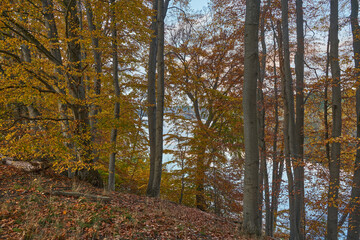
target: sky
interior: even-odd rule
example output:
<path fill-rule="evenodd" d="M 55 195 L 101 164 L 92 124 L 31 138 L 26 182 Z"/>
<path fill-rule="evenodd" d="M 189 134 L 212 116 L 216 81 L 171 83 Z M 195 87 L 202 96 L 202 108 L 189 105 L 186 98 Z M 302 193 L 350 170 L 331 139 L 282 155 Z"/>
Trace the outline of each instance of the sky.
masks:
<path fill-rule="evenodd" d="M 209 0 L 191 0 L 190 3 L 191 7 L 195 10 L 202 10 L 202 8 L 207 6 L 207 2 L 208 4 Z"/>

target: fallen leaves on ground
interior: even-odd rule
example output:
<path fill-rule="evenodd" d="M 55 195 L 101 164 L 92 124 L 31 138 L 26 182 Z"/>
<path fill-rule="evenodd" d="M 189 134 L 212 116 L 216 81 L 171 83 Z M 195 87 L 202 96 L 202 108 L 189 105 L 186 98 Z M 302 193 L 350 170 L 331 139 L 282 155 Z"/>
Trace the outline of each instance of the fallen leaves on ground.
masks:
<path fill-rule="evenodd" d="M 10 166 L 0 165 L 0 239 L 249 239 L 240 236 L 238 224 L 224 218 L 192 208 L 187 207 L 164 200 L 115 192 L 106 194 L 103 190 L 94 188 L 84 183 L 77 182 L 54 173 L 49 169 L 40 174 L 28 173 L 14 168 Z M 110 203 L 104 203 L 90 200 L 83 197 L 78 198 L 52 195 L 51 191 L 67 190 L 68 188 L 79 192 L 110 196 L 112 199 Z"/>

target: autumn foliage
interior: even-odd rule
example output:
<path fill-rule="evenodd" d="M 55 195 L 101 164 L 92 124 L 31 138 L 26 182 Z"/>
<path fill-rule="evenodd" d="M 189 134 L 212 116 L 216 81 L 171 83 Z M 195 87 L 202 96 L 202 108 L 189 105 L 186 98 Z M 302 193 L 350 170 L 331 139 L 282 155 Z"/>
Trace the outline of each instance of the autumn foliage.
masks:
<path fill-rule="evenodd" d="M 261 1 L 258 28 L 258 51 L 255 64 L 245 70 L 245 24 L 246 4 L 255 1 L 211 0 L 202 11 L 192 10 L 187 0 L 134 0 L 130 1 L 108 0 L 2 0 L 0 4 L 0 158 L 32 163 L 45 162 L 48 167 L 44 176 L 31 176 L 0 163 L 1 193 L 0 234 L 10 238 L 26 237 L 45 238 L 97 238 L 121 236 L 125 238 L 240 239 L 238 228 L 243 221 L 245 164 L 244 115 L 244 74 L 250 70 L 256 74 L 256 101 L 249 102 L 250 110 L 256 110 L 257 118 L 250 123 L 257 126 L 258 159 L 252 159 L 256 166 L 258 205 L 258 228 L 269 237 L 318 239 L 330 235 L 350 239 L 358 233 L 360 201 L 359 190 L 360 131 L 359 118 L 360 101 L 358 1 L 331 1 L 331 9 L 328 1 Z M 51 195 L 51 188 L 69 187 L 82 179 L 88 191 L 101 195 L 103 190 L 115 188 L 116 192 L 107 193 L 112 199 L 111 204 L 93 202 L 86 199 Z M 150 147 L 162 142 L 158 165 L 157 179 L 161 179 L 160 199 L 145 198 L 149 193 L 155 156 Z M 157 109 L 155 135 L 149 134 L 154 119 L 148 116 Z M 155 7 L 165 5 L 163 15 L 159 17 Z M 31 213 L 26 207 L 39 208 L 45 206 L 40 212 Z M 116 186 L 109 186 L 112 172 Z M 203 211 L 187 208 L 181 205 L 198 208 Z M 101 188 L 91 188 L 87 183 Z M 49 232 L 56 225 L 56 232 Z"/>

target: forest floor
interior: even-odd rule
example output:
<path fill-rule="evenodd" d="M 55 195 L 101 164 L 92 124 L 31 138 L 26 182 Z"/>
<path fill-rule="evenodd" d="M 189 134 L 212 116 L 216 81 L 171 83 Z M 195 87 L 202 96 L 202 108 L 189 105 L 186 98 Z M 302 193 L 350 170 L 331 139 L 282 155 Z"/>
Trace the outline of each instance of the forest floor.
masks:
<path fill-rule="evenodd" d="M 56 174 L 50 170 L 45 170 L 40 173 L 28 173 L 10 166 L 0 164 L 0 239 L 142 239 L 252 239 L 241 236 L 238 224 L 230 220 L 192 208 L 187 207 L 163 200 L 116 192 L 108 193 L 82 182 L 77 182 Z M 67 191 L 106 196 L 111 198 L 110 202 L 94 200 L 87 197 L 57 196 L 54 191 L 61 192 Z"/>

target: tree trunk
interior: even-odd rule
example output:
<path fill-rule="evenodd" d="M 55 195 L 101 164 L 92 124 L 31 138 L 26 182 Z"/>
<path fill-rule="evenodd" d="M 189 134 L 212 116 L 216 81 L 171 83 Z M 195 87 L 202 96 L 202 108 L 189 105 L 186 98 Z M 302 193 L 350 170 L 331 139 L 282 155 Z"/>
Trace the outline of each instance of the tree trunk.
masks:
<path fill-rule="evenodd" d="M 207 207 L 205 195 L 205 173 L 206 169 L 204 159 L 205 154 L 206 150 L 203 146 L 199 146 L 196 150 L 197 154 L 196 159 L 196 170 L 195 168 L 196 173 L 195 178 L 196 194 L 195 198 L 196 202 L 196 207 L 202 211 L 206 211 Z"/>
<path fill-rule="evenodd" d="M 296 119 L 295 134 L 296 148 L 297 150 L 295 158 L 294 175 L 295 191 L 294 195 L 295 199 L 295 222 L 297 230 L 298 238 L 300 240 L 305 239 L 305 216 L 304 193 L 304 164 L 303 160 L 304 128 L 304 43 L 303 4 L 302 0 L 296 0 L 296 22 L 297 26 L 296 30 L 297 32 L 297 50 L 295 58 L 296 78 Z"/>
<path fill-rule="evenodd" d="M 288 96 L 292 94 L 288 92 L 290 91 L 292 92 L 292 87 L 289 87 L 289 77 L 286 73 L 290 74 L 290 79 L 292 82 L 291 76 L 289 60 L 289 54 L 288 57 L 288 67 L 285 66 L 287 65 L 284 57 L 283 52 L 286 52 L 283 46 L 284 39 L 283 34 L 280 23 L 278 23 L 278 29 L 279 37 L 278 35 L 280 66 L 280 70 L 281 76 L 283 97 L 284 107 L 284 126 L 283 130 L 284 140 L 284 154 L 285 160 L 286 170 L 288 181 L 289 203 L 290 227 L 290 239 L 295 239 L 295 225 L 294 204 L 295 206 L 294 198 L 294 194 L 293 175 L 291 161 L 291 154 L 293 149 L 292 144 L 293 135 L 291 133 L 291 116 L 293 116 L 293 110 L 291 113 L 291 104 L 288 102 L 292 100 Z M 284 11 L 287 11 L 287 1 L 286 6 Z M 284 7 L 284 4 L 281 5 Z M 286 71 L 287 67 L 288 71 Z M 287 13 L 286 18 L 287 20 Z"/>
<path fill-rule="evenodd" d="M 148 104 L 148 128 L 149 134 L 150 156 L 150 172 L 148 184 L 147 189 L 147 195 L 151 197 L 153 187 L 155 166 L 156 142 L 156 92 L 155 88 L 156 84 L 156 67 L 157 45 L 157 34 L 158 30 L 157 25 L 156 16 L 153 16 L 152 20 L 151 29 L 153 32 L 153 36 L 151 40 L 150 47 L 148 67 L 148 94 L 147 98 Z M 157 12 L 158 6 L 158 0 L 153 0 L 153 10 Z"/>
<path fill-rule="evenodd" d="M 269 186 L 268 178 L 266 156 L 265 128 L 265 105 L 263 89 L 263 85 L 265 77 L 266 71 L 266 58 L 267 52 L 265 38 L 265 22 L 266 14 L 270 6 L 270 1 L 268 1 L 266 6 L 264 6 L 261 16 L 260 27 L 260 34 L 262 53 L 261 58 L 261 62 L 259 74 L 258 93 L 257 97 L 258 107 L 258 129 L 259 133 L 260 161 L 260 177 L 259 181 L 260 185 L 259 202 L 260 207 L 259 208 L 259 222 L 260 228 L 262 225 L 262 200 L 264 195 L 265 203 L 265 224 L 267 227 L 269 223 L 270 211 Z"/>
<path fill-rule="evenodd" d="M 357 149 L 356 156 L 354 166 L 353 185 L 352 186 L 350 206 L 349 222 L 347 240 L 355 240 L 360 239 L 360 143 L 357 143 Z M 351 0 L 351 23 L 353 38 L 353 46 L 355 62 L 355 69 L 357 81 L 359 81 L 360 74 L 359 69 L 360 71 L 360 30 L 358 17 L 359 5 L 358 0 Z M 356 90 L 356 103 L 357 125 L 357 138 L 360 138 L 360 86 L 358 86 Z"/>
<path fill-rule="evenodd" d="M 52 0 L 42 0 L 42 6 L 44 14 L 45 21 L 45 25 L 47 29 L 47 35 L 49 40 L 52 44 L 50 51 L 56 60 L 55 63 L 57 65 L 55 71 L 59 76 L 63 76 L 64 72 L 60 66 L 64 63 L 63 62 L 59 45 L 59 41 L 57 28 L 55 18 L 53 13 L 54 9 Z M 68 120 L 61 121 L 62 134 L 66 139 L 70 139 L 71 137 L 69 124 Z M 68 115 L 66 114 L 68 106 L 60 101 L 58 103 L 58 107 L 60 114 L 61 118 L 68 119 Z M 56 83 L 57 88 L 58 86 L 60 94 L 65 94 L 65 89 L 59 86 L 65 85 L 64 81 L 58 79 L 58 83 Z M 65 146 L 70 149 L 74 149 L 74 145 L 71 143 L 65 143 Z M 73 177 L 74 175 L 73 171 L 69 167 L 68 172 L 68 177 Z M 77 160 L 75 155 L 73 160 L 73 161 Z"/>
<path fill-rule="evenodd" d="M 28 46 L 23 44 L 22 46 L 21 44 L 21 50 L 23 54 L 24 61 L 28 63 L 30 63 L 32 62 L 30 50 Z M 40 116 L 40 114 L 38 110 L 32 105 L 34 104 L 30 104 L 26 106 L 28 111 L 29 117 L 32 119 L 34 119 Z M 38 126 L 37 125 L 36 120 L 30 120 L 31 127 L 34 131 L 38 130 Z"/>
<path fill-rule="evenodd" d="M 324 100 L 324 122 L 325 132 L 325 136 L 326 146 L 325 144 L 326 152 L 326 157 L 329 162 L 330 162 L 330 145 L 328 141 L 327 141 L 329 138 L 329 132 L 328 113 L 328 88 L 329 70 L 330 58 L 329 54 L 330 40 L 330 34 L 328 38 L 327 49 L 327 53 L 326 66 L 325 73 Z"/>
<path fill-rule="evenodd" d="M 117 43 L 116 41 L 117 37 L 117 33 L 115 16 L 115 12 L 113 9 L 111 15 L 112 29 L 112 33 L 113 67 L 113 83 L 116 100 L 114 106 L 114 120 L 118 120 L 120 116 L 120 104 L 119 100 L 120 96 L 120 92 L 118 72 L 118 64 Z M 116 144 L 117 134 L 118 128 L 114 127 L 111 132 L 111 137 L 110 141 L 113 149 L 113 152 L 110 154 L 109 165 L 108 190 L 113 192 L 115 189 L 115 172 L 116 150 Z M 115 0 L 110 0 L 110 3 L 112 6 L 115 2 Z"/>
<path fill-rule="evenodd" d="M 74 131 L 77 141 L 77 153 L 80 160 L 85 163 L 89 164 L 93 164 L 93 151 L 92 142 L 88 136 L 91 136 L 90 128 L 89 113 L 87 106 L 83 103 L 86 99 L 84 83 L 81 76 L 78 75 L 81 71 L 81 47 L 79 41 L 80 38 L 77 30 L 79 29 L 79 21 L 76 1 L 68 0 L 64 0 L 66 28 L 66 36 L 69 40 L 67 44 L 67 52 L 69 62 L 68 67 L 69 70 L 66 74 L 68 84 L 69 94 L 81 103 L 73 103 L 71 107 L 76 122 L 75 133 Z M 103 183 L 101 177 L 97 171 L 92 169 L 83 169 L 76 172 L 79 178 L 88 182 L 95 186 L 102 187 Z"/>
<path fill-rule="evenodd" d="M 99 96 L 101 92 L 101 79 L 100 79 L 102 72 L 101 52 L 99 49 L 99 39 L 97 36 L 96 30 L 96 26 L 94 25 L 94 21 L 92 7 L 90 4 L 89 0 L 85 0 L 85 4 L 87 19 L 89 30 L 91 34 L 91 38 L 93 50 L 93 54 L 95 63 L 95 69 L 96 75 L 94 83 L 94 91 L 96 96 Z M 93 105 L 91 106 L 90 117 L 90 124 L 93 134 L 95 134 L 96 125 L 96 116 L 99 110 L 99 106 Z"/>
<path fill-rule="evenodd" d="M 63 62 L 59 45 L 59 41 L 57 28 L 55 18 L 53 13 L 54 9 L 52 0 L 42 0 L 42 6 L 44 14 L 45 21 L 45 25 L 47 29 L 47 35 L 49 40 L 52 44 L 50 51 L 56 60 L 55 63 L 57 65 L 55 71 L 59 76 L 63 76 L 64 72 L 60 66 L 64 63 Z M 66 140 L 71 138 L 69 123 L 67 119 L 61 122 L 62 135 Z M 60 114 L 61 118 L 68 119 L 68 115 L 66 114 L 68 106 L 60 101 L 58 103 L 58 107 Z M 54 84 L 59 88 L 59 92 L 65 95 L 65 89 L 59 86 L 65 85 L 64 80 L 59 80 L 58 78 L 58 83 Z M 74 177 L 74 173 L 72 169 L 68 168 L 68 174 L 67 174 L 70 178 Z M 73 149 L 74 145 L 71 143 L 65 143 L 66 148 Z M 74 156 L 72 161 L 76 161 L 76 156 Z"/>
<path fill-rule="evenodd" d="M 154 171 L 150 170 L 150 177 L 147 192 L 148 195 L 154 197 L 159 197 L 160 193 L 161 178 L 162 172 L 163 144 L 163 125 L 164 103 L 164 80 L 165 76 L 164 71 L 165 71 L 164 54 L 164 38 L 165 32 L 164 25 L 164 21 L 169 3 L 170 0 L 158 0 L 157 5 L 157 18 L 155 26 L 157 30 L 157 41 L 153 44 L 156 44 L 156 49 L 152 52 L 150 52 L 149 61 L 149 73 L 154 74 L 150 68 L 150 60 L 153 65 L 153 56 L 150 54 L 156 54 L 157 69 L 156 90 L 156 107 L 151 109 L 153 100 L 154 102 L 154 95 L 155 84 L 151 83 L 150 74 L 149 75 L 149 88 L 148 86 L 149 93 L 148 100 L 150 105 L 149 114 L 156 115 L 155 126 L 152 118 L 151 128 L 149 118 L 149 136 L 151 130 L 155 137 L 150 135 L 150 153 L 156 154 L 153 159 L 151 156 L 150 163 L 150 168 L 152 167 Z M 155 148 L 155 150 L 151 151 L 151 147 Z M 156 8 L 155 3 L 153 3 L 153 7 Z M 155 109 L 155 113 L 151 112 Z"/>
<path fill-rule="evenodd" d="M 164 0 L 158 0 L 158 7 L 157 24 L 158 30 L 157 53 L 157 84 L 156 107 L 156 142 L 155 167 L 153 189 L 153 196 L 157 198 L 160 194 L 160 190 L 162 170 L 163 146 L 163 125 L 164 103 L 164 72 L 165 68 L 164 63 Z"/>
<path fill-rule="evenodd" d="M 243 100 L 244 122 L 245 155 L 244 197 L 243 204 L 243 228 L 246 233 L 250 234 L 261 235 L 261 230 L 259 224 L 259 213 L 258 209 L 259 193 L 259 156 L 258 141 L 257 118 L 257 109 L 256 105 L 257 97 L 256 98 L 259 60 L 258 57 L 258 39 L 260 4 L 260 0 L 246 0 L 246 7 L 245 32 L 245 50 Z"/>
<path fill-rule="evenodd" d="M 330 61 L 332 77 L 332 117 L 333 121 L 332 138 L 336 138 L 341 136 L 341 116 L 342 112 L 341 107 L 341 97 L 340 74 L 338 47 L 339 42 L 338 39 L 338 0 L 331 0 L 330 5 L 331 12 L 330 15 Z M 340 163 L 340 153 L 341 147 L 340 142 L 333 142 L 331 148 L 331 159 L 329 163 L 329 171 L 330 173 L 328 197 L 328 206 L 327 229 L 327 239 L 332 240 L 337 239 L 338 231 L 338 199 L 339 185 Z"/>
<path fill-rule="evenodd" d="M 331 0 L 330 29 L 330 58 L 332 77 L 332 100 L 333 122 L 332 137 L 335 138 L 341 136 L 341 99 L 340 76 L 340 72 L 338 60 L 338 0 Z M 328 201 L 327 237 L 329 239 L 337 239 L 338 215 L 338 209 L 337 205 L 338 197 L 339 177 L 340 165 L 340 143 L 335 141 L 332 145 L 331 158 L 329 164 L 330 180 L 329 184 Z"/>

